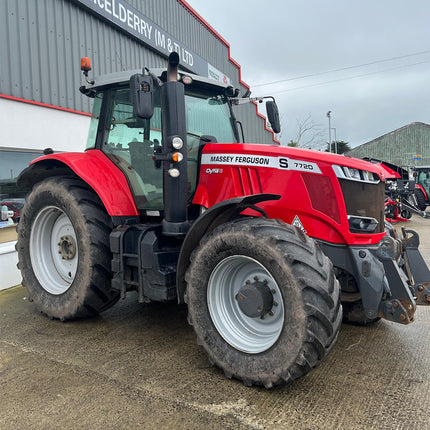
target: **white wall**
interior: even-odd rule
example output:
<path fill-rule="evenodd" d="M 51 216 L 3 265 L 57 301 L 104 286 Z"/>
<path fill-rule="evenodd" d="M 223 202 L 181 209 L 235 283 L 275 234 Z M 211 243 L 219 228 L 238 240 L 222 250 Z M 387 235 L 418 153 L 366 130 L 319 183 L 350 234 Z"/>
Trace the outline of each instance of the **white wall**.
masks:
<path fill-rule="evenodd" d="M 15 248 L 16 241 L 11 241 L 13 242 L 0 243 L 0 290 L 3 290 L 20 284 L 22 279 L 21 273 L 16 266 L 18 262 L 18 257 Z"/>
<path fill-rule="evenodd" d="M 0 98 L 0 147 L 15 149 L 35 149 L 42 150 L 49 147 L 56 151 L 81 151 L 85 149 L 90 117 L 78 114 L 40 106 L 27 103 Z M 7 242 L 0 245 L 0 290 L 15 286 L 21 282 L 21 275 L 16 266 L 18 260 L 14 242 Z"/>
<path fill-rule="evenodd" d="M 4 147 L 34 149 L 42 150 L 49 147 L 56 151 L 82 151 L 85 149 L 90 117 L 85 115 L 78 114 L 21 102 L 0 98 L 0 146 Z"/>

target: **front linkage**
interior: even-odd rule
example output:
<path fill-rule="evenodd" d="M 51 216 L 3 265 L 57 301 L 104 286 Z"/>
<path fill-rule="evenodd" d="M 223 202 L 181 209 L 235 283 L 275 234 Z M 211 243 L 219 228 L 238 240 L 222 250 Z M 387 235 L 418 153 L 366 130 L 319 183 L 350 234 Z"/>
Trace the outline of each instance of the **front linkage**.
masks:
<path fill-rule="evenodd" d="M 377 258 L 382 261 L 389 286 L 389 290 L 386 295 L 386 299 L 381 302 L 378 316 L 392 321 L 407 324 L 413 321 L 416 305 L 430 305 L 430 271 L 425 263 L 421 254 L 418 249 L 419 245 L 419 236 L 415 231 L 406 229 L 402 227 L 402 237 L 400 237 L 394 229 L 389 227 L 387 236 L 380 244 L 376 253 Z"/>

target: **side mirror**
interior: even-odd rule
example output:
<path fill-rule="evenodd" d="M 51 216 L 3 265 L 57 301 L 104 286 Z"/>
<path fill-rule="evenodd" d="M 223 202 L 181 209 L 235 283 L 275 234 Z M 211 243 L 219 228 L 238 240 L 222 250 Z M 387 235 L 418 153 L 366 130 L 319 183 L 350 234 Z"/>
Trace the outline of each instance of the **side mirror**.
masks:
<path fill-rule="evenodd" d="M 150 119 L 153 115 L 154 108 L 153 89 L 153 80 L 150 75 L 136 74 L 130 78 L 130 87 L 131 101 L 133 106 L 133 110 L 136 117 L 146 119 Z"/>
<path fill-rule="evenodd" d="M 266 102 L 266 109 L 269 121 L 271 125 L 273 132 L 277 134 L 281 131 L 280 121 L 278 108 L 275 101 L 270 100 Z"/>

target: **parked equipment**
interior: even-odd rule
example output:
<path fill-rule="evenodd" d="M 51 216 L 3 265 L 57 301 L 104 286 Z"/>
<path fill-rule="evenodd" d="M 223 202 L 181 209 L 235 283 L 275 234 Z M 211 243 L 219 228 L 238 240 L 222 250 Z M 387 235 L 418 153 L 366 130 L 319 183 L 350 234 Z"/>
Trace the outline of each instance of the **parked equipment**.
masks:
<path fill-rule="evenodd" d="M 417 198 L 416 191 L 417 186 L 411 172 L 411 168 L 407 167 L 398 166 L 388 162 L 369 158 L 363 159 L 380 165 L 384 172 L 385 182 L 385 213 L 386 221 L 392 223 L 409 221 L 413 213 L 417 214 L 425 218 L 429 217 L 423 208 L 422 210 Z"/>
<path fill-rule="evenodd" d="M 415 189 L 415 195 L 418 206 L 420 210 L 425 211 L 426 207 L 430 204 L 429 200 L 430 186 L 430 166 L 415 166 L 413 169 L 415 181 L 416 182 Z"/>
<path fill-rule="evenodd" d="M 134 290 L 140 302 L 175 300 L 188 303 L 189 321 L 211 362 L 220 367 L 228 378 L 235 377 L 250 385 L 270 386 L 301 377 L 321 362 L 334 345 L 342 319 L 342 300 L 345 320 L 364 324 L 383 318 L 403 324 L 413 322 L 416 304 L 430 304 L 430 273 L 418 249 L 418 234 L 406 229 L 401 237 L 384 220 L 385 173 L 379 165 L 338 155 L 281 146 L 241 143 L 234 111 L 241 103 L 260 99 L 241 99 L 232 87 L 178 70 L 179 55 L 172 53 L 167 69 L 112 75 L 89 82 L 80 91 L 93 99 L 94 106 L 86 153 L 52 153 L 36 160 L 19 176 L 19 186 L 34 185 L 25 203 L 18 229 L 19 267 L 30 299 L 48 316 L 64 320 L 97 314 L 113 306 L 119 298 Z M 275 101 L 268 100 L 267 109 L 272 129 L 278 132 L 280 127 Z M 84 60 L 83 69 L 87 77 L 90 66 Z"/>

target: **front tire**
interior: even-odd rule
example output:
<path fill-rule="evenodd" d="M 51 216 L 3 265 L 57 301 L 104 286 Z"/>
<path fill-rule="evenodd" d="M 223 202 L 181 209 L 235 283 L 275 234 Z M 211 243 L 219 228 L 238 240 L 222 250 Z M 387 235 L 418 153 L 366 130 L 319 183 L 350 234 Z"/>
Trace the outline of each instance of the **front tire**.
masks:
<path fill-rule="evenodd" d="M 112 306 L 119 298 L 119 291 L 111 289 L 111 277 L 110 264 L 112 258 L 109 245 L 109 237 L 112 227 L 110 219 L 97 195 L 83 182 L 74 178 L 57 177 L 46 179 L 36 185 L 28 197 L 18 227 L 18 239 L 17 246 L 20 270 L 23 278 L 23 284 L 27 289 L 29 299 L 35 302 L 38 308 L 48 316 L 64 320 L 80 317 L 92 316 Z"/>
<path fill-rule="evenodd" d="M 334 276 L 332 265 L 316 243 L 296 228 L 275 220 L 256 218 L 246 218 L 221 225 L 201 240 L 199 248 L 194 251 L 186 278 L 187 284 L 186 297 L 189 313 L 189 321 L 194 327 L 198 343 L 202 345 L 212 363 L 223 369 L 226 376 L 240 379 L 247 385 L 263 385 L 268 388 L 284 381 L 289 382 L 305 374 L 320 363 L 334 345 L 342 318 L 339 283 Z"/>

